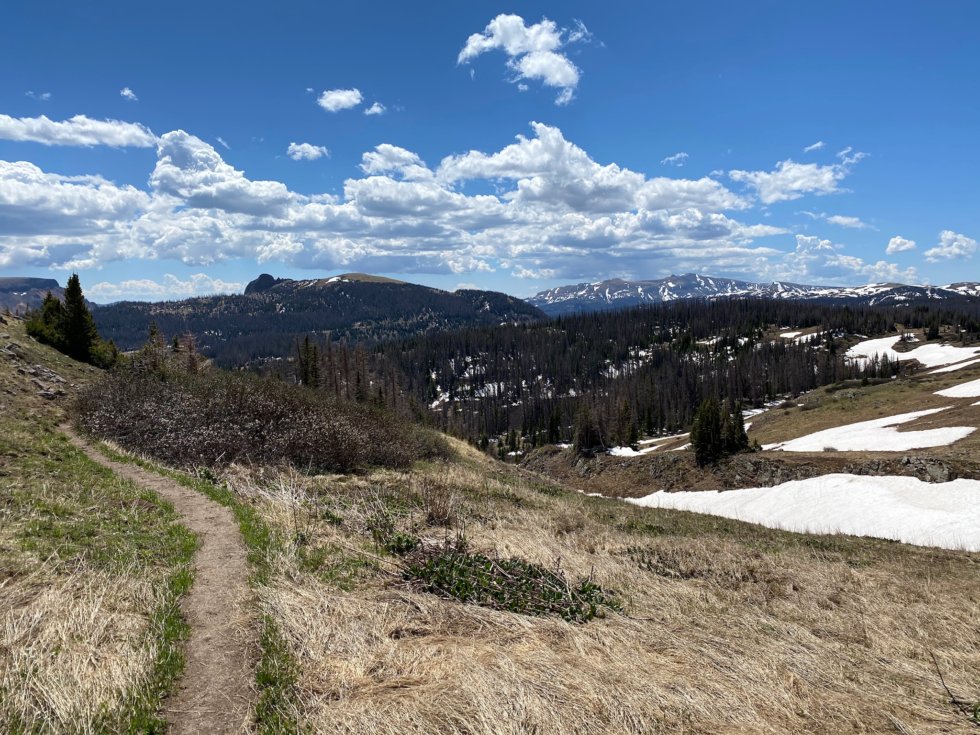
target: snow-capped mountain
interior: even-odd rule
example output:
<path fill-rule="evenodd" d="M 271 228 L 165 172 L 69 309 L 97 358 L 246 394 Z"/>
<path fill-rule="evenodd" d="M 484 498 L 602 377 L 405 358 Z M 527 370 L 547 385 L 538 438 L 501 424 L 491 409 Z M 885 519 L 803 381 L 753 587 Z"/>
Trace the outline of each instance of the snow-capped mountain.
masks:
<path fill-rule="evenodd" d="M 805 285 L 779 281 L 766 284 L 723 278 L 717 278 L 690 273 L 656 280 L 630 281 L 619 279 L 557 287 L 539 293 L 526 300 L 549 315 L 599 310 L 625 308 L 641 304 L 666 302 L 680 299 L 742 297 L 793 299 L 850 300 L 856 303 L 875 305 L 927 299 L 934 300 L 968 297 L 980 297 L 980 283 L 957 283 L 942 287 L 883 283 L 850 287 Z"/>

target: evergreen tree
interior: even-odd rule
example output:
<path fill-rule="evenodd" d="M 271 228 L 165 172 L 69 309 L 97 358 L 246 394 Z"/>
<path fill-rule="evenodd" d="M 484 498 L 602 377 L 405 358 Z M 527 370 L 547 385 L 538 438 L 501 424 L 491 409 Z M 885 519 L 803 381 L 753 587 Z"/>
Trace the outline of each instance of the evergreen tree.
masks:
<path fill-rule="evenodd" d="M 66 314 L 62 302 L 52 294 L 48 292 L 40 308 L 32 313 L 26 324 L 27 333 L 39 341 L 49 345 L 62 352 L 66 352 L 65 335 L 65 328 Z"/>
<path fill-rule="evenodd" d="M 77 360 L 105 367 L 111 367 L 118 352 L 101 341 L 90 311 L 85 303 L 78 275 L 74 273 L 69 279 L 64 294 L 64 302 L 60 301 L 48 292 L 41 307 L 30 316 L 26 325 L 28 334 Z"/>
<path fill-rule="evenodd" d="M 702 402 L 696 412 L 690 436 L 692 445 L 698 465 L 702 466 L 716 462 L 721 457 L 723 449 L 722 427 L 721 412 L 717 400 L 713 398 L 706 398 Z"/>
<path fill-rule="evenodd" d="M 65 352 L 74 359 L 85 362 L 93 362 L 93 358 L 98 350 L 100 340 L 93 318 L 84 300 L 79 278 L 77 274 L 73 274 L 69 279 L 65 291 L 64 300 L 65 320 L 64 324 L 65 344 Z"/>

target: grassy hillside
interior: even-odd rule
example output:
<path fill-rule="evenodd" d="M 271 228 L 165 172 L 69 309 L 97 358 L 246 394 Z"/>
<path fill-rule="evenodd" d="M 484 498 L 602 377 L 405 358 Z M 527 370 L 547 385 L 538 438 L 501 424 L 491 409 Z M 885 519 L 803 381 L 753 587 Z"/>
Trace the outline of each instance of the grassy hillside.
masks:
<path fill-rule="evenodd" d="M 980 700 L 979 556 L 863 538 L 793 534 L 709 516 L 633 506 L 583 494 L 449 440 L 454 450 L 447 459 L 335 474 L 263 461 L 198 467 L 196 476 L 156 467 L 235 509 L 249 546 L 256 600 L 264 631 L 257 677 L 257 732 L 426 733 L 786 733 L 895 732 L 940 733 L 971 730 L 971 706 Z M 26 391 L 15 396 L 42 419 L 19 427 L 2 469 L 22 487 L 53 487 L 69 498 L 74 487 L 116 488 L 111 482 L 86 483 L 88 469 L 53 432 L 58 413 L 51 404 Z M 142 534 L 129 534 L 111 555 L 128 563 L 98 568 L 99 554 L 64 553 L 83 574 L 112 574 L 114 592 L 102 598 L 108 612 L 133 578 L 144 594 L 129 607 L 134 631 L 146 630 L 158 602 L 147 590 L 170 590 L 179 565 L 163 548 L 144 556 Z M 30 344 L 31 358 L 65 371 L 69 383 L 89 376 Z M 67 575 L 57 567 L 32 588 L 18 576 L 9 583 L 49 595 Z M 4 538 L 3 554 L 39 569 L 41 557 Z M 61 592 L 48 616 L 62 621 L 84 596 Z M 148 499 L 139 528 L 166 522 L 166 511 Z M 768 423 L 831 411 L 830 404 L 819 409 L 774 411 Z M 61 464 L 38 471 L 7 459 L 9 453 Z M 131 459 L 152 467 L 153 444 L 132 444 L 148 457 Z M 0 672 L 16 670 L 10 664 L 6 639 L 0 651 Z M 98 701 L 98 694 L 79 687 L 79 701 Z M 113 508 L 101 494 L 85 507 Z M 964 706 L 953 705 L 938 672 Z M 967 374 L 922 379 L 963 382 Z M 19 614 L 19 603 L 3 611 L 5 621 Z M 118 431 L 113 438 L 125 449 L 128 434 Z M 4 368 L 10 386 L 21 374 Z M 72 660 L 61 654 L 50 659 L 61 666 Z M 109 522 L 96 535 L 111 539 Z M 36 510 L 13 516 L 28 522 Z M 166 549 L 184 548 L 178 537 Z M 115 699 L 115 712 L 129 711 Z"/>
<path fill-rule="evenodd" d="M 968 725 L 943 692 L 932 658 L 935 654 L 947 682 L 964 697 L 980 698 L 980 653 L 975 644 L 980 605 L 976 584 L 980 561 L 975 555 L 914 548 L 870 539 L 803 536 L 692 514 L 642 509 L 572 493 L 458 447 L 462 461 L 358 476 L 313 476 L 231 469 L 222 481 L 287 540 L 260 595 L 263 613 L 274 619 L 296 668 L 291 712 L 315 731 L 401 733 L 846 732 L 948 732 Z M 422 591 L 393 538 L 410 538 L 435 548 L 463 533 L 472 551 L 561 570 L 570 583 L 589 577 L 623 608 L 583 624 L 483 607 Z"/>
<path fill-rule="evenodd" d="M 258 518 L 270 535 L 256 592 L 262 615 L 277 634 L 260 670 L 273 671 L 276 721 L 297 723 L 317 732 L 400 733 L 896 732 L 939 733 L 969 727 L 969 717 L 951 704 L 937 674 L 937 664 L 951 688 L 970 703 L 980 699 L 980 649 L 975 645 L 980 608 L 978 556 L 853 537 L 799 535 L 696 514 L 646 509 L 580 494 L 455 443 L 455 459 L 349 474 L 313 474 L 292 468 L 233 464 L 208 474 L 209 493 L 225 493 L 243 516 Z M 541 600 L 555 592 L 548 579 L 562 580 L 555 597 L 592 614 L 542 614 Z"/>
<path fill-rule="evenodd" d="M 90 380 L 96 372 L 28 339 L 19 320 L 0 317 L 0 663 L 0 731 L 13 733 L 110 732 L 153 732 L 163 727 L 156 715 L 163 695 L 182 667 L 178 644 L 183 627 L 174 603 L 192 579 L 189 564 L 196 540 L 176 522 L 172 509 L 155 496 L 107 472 L 71 446 L 58 429 L 63 405 L 78 386 Z"/>

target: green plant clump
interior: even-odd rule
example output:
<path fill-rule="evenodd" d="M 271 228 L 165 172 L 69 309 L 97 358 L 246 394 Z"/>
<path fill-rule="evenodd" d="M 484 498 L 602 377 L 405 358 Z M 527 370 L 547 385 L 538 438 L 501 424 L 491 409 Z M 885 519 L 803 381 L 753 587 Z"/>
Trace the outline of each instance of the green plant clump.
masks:
<path fill-rule="evenodd" d="M 468 551 L 461 540 L 434 551 L 420 552 L 409 559 L 403 570 L 403 576 L 423 591 L 459 601 L 522 614 L 539 616 L 556 615 L 569 622 L 582 623 L 605 616 L 608 610 L 621 611 L 621 605 L 598 584 L 589 577 L 572 586 L 557 566 L 553 571 L 517 558 L 499 559 Z"/>

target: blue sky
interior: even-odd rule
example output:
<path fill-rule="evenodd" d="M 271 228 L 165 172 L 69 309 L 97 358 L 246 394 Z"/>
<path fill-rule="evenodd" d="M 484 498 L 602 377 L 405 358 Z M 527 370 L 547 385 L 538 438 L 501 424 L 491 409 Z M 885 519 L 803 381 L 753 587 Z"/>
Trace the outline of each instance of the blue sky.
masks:
<path fill-rule="evenodd" d="M 978 103 L 980 6 L 973 2 L 907 3 L 896 2 L 468 3 L 179 3 L 154 8 L 122 3 L 7 3 L 0 26 L 0 164 L 0 274 L 65 278 L 75 269 L 92 299 L 166 298 L 237 289 L 261 272 L 304 279 L 360 269 L 452 289 L 464 283 L 526 296 L 553 285 L 612 277 L 653 278 L 686 271 L 759 280 L 852 284 L 889 280 L 935 284 L 980 279 L 976 250 L 980 237 Z"/>

